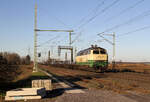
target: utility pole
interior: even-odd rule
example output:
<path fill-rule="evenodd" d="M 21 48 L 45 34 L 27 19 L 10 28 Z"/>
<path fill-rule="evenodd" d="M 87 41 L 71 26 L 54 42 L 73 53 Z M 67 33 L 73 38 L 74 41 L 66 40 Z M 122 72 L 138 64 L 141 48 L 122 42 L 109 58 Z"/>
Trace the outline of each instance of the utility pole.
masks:
<path fill-rule="evenodd" d="M 28 54 L 26 54 L 30 56 L 30 47 L 28 47 Z"/>
<path fill-rule="evenodd" d="M 113 64 L 112 69 L 116 68 L 115 67 L 115 49 L 116 45 L 115 40 L 115 33 L 113 33 L 113 57 L 112 66 Z"/>
<path fill-rule="evenodd" d="M 65 61 L 67 61 L 67 51 L 65 54 Z"/>
<path fill-rule="evenodd" d="M 74 58 L 74 62 L 76 62 L 76 59 L 75 59 L 77 55 L 77 48 L 75 46 L 75 51 Z"/>
<path fill-rule="evenodd" d="M 71 32 L 69 32 L 69 43 L 70 47 L 72 43 L 71 40 Z"/>
<path fill-rule="evenodd" d="M 34 28 L 34 63 L 33 72 L 37 72 L 38 70 L 37 57 L 37 30 L 36 32 L 37 26 L 37 4 L 35 4 L 35 15 Z"/>
<path fill-rule="evenodd" d="M 102 34 L 98 34 L 99 36 L 103 38 L 103 40 L 105 40 L 106 41 L 112 45 L 113 45 L 113 51 L 112 64 L 112 69 L 116 68 L 115 67 L 115 45 L 116 47 L 115 40 L 115 36 L 116 38 L 115 33 L 111 34 L 106 34 L 100 33 Z M 113 41 L 111 41 L 105 38 L 104 35 L 111 36 L 113 37 Z"/>
<path fill-rule="evenodd" d="M 48 52 L 48 60 L 50 60 L 50 49 Z"/>

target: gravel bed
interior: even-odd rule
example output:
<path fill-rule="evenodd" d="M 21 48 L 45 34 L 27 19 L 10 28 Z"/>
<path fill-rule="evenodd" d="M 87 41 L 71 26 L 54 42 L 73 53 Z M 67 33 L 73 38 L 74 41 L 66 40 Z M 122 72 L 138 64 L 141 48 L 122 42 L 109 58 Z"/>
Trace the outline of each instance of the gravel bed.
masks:
<path fill-rule="evenodd" d="M 93 90 L 86 90 L 88 89 L 84 90 L 85 92 L 85 93 L 69 94 L 63 94 L 62 96 L 58 97 L 56 101 L 54 102 L 138 102 L 136 101 L 126 97 L 110 91 Z"/>

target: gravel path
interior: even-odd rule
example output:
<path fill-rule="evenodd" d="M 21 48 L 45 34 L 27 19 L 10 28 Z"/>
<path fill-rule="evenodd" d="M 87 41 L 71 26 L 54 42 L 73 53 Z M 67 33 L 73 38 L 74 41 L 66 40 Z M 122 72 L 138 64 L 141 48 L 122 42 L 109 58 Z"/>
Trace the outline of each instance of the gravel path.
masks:
<path fill-rule="evenodd" d="M 54 102 L 138 102 L 136 101 L 121 95 L 117 94 L 113 92 L 108 91 L 94 90 L 85 90 L 84 89 L 85 93 L 69 94 L 63 94 L 62 96 L 58 97 L 58 99 Z"/>
<path fill-rule="evenodd" d="M 63 89 L 62 91 L 60 90 L 56 90 L 56 92 L 49 93 L 48 97 L 49 96 L 51 96 L 40 100 L 29 100 L 26 102 L 150 102 L 150 94 L 149 96 L 133 94 L 133 93 L 127 95 L 123 95 L 115 93 L 111 91 L 97 90 L 92 90 L 84 89 L 82 90 L 86 93 L 75 93 L 71 94 L 67 93 L 63 93 Z M 53 97 L 54 94 L 54 96 L 56 95 L 57 97 Z M 22 101 L 16 101 L 19 102 L 24 102 Z M 58 96 L 56 94 L 57 92 Z"/>

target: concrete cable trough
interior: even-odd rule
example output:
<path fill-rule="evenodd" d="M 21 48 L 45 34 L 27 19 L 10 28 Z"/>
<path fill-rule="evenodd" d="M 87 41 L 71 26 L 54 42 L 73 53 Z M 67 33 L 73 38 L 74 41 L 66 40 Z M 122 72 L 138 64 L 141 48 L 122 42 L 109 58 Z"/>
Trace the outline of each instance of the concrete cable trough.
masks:
<path fill-rule="evenodd" d="M 41 87 L 43 88 L 22 88 L 11 90 L 6 92 L 5 100 L 8 101 L 22 100 L 35 99 L 40 99 L 46 95 L 46 93 L 45 88 Z"/>

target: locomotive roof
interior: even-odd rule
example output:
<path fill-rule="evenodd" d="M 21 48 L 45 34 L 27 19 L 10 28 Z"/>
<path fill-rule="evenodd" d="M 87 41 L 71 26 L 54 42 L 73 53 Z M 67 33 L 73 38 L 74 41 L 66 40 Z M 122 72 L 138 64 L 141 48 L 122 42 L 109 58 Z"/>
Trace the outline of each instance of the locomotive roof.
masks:
<path fill-rule="evenodd" d="M 100 49 L 105 50 L 105 51 L 107 50 L 101 47 L 91 47 L 86 49 L 85 49 L 78 52 L 79 53 L 84 52 L 89 50 Z"/>

